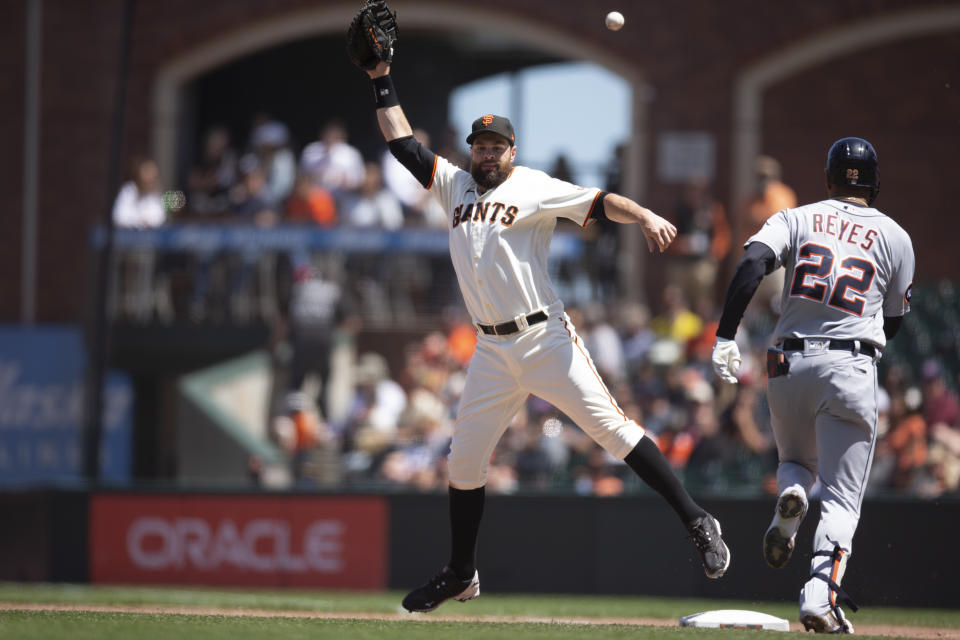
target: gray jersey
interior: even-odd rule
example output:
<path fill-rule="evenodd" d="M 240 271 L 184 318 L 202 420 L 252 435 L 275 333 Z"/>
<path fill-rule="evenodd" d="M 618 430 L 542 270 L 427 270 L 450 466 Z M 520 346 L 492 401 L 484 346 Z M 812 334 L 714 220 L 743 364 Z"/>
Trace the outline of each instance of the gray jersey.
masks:
<path fill-rule="evenodd" d="M 884 347 L 883 316 L 902 316 L 909 310 L 910 290 L 914 273 L 914 253 L 909 235 L 893 220 L 876 209 L 831 199 L 775 213 L 747 243 L 760 242 L 771 248 L 777 256 L 777 266 L 784 266 L 786 274 L 782 296 L 782 312 L 775 333 L 776 338 L 827 337 L 837 339 L 865 340 Z"/>

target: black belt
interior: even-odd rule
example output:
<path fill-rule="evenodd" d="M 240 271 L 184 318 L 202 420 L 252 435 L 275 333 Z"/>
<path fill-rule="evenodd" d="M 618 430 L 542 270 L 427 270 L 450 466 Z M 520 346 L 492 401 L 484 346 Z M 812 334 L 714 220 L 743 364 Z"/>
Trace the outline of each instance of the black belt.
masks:
<path fill-rule="evenodd" d="M 521 327 L 516 320 L 511 320 L 500 324 L 490 325 L 476 324 L 480 331 L 489 335 L 496 335 L 500 336 L 513 334 L 526 327 Z M 527 327 L 532 326 L 547 320 L 549 316 L 543 311 L 538 311 L 528 315 L 524 318 Z"/>
<path fill-rule="evenodd" d="M 814 340 L 823 340 L 829 342 L 828 349 L 856 352 L 856 343 L 852 340 L 837 340 L 822 338 L 811 338 Z M 785 351 L 795 351 L 804 350 L 805 346 L 803 338 L 788 338 L 783 340 L 781 348 Z M 860 346 L 859 353 L 872 357 L 877 356 L 878 348 L 871 344 L 861 341 Z"/>

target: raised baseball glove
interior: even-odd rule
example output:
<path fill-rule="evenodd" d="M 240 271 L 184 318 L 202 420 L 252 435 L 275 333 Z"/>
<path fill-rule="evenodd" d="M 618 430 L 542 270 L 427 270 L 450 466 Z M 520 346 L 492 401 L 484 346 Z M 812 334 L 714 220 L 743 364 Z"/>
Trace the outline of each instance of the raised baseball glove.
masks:
<path fill-rule="evenodd" d="M 398 29 L 396 21 L 396 12 L 391 12 L 383 0 L 367 0 L 363 7 L 357 12 L 347 30 L 347 53 L 352 63 L 364 70 L 374 69 L 380 61 L 391 63 L 395 45 L 398 38 Z"/>

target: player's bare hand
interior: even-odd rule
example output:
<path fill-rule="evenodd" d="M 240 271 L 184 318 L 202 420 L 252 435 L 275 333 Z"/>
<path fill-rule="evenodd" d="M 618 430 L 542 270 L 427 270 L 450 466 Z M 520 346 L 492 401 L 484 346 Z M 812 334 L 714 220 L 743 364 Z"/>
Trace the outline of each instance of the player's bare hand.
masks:
<path fill-rule="evenodd" d="M 641 228 L 647 242 L 649 251 L 653 253 L 655 248 L 659 248 L 660 252 L 665 251 L 677 236 L 677 231 L 675 226 L 668 221 L 647 209 L 641 223 Z"/>
<path fill-rule="evenodd" d="M 739 370 L 742 363 L 742 359 L 737 345 L 735 341 L 724 338 L 718 336 L 713 349 L 712 358 L 712 363 L 715 373 L 725 382 L 735 385 L 738 381 L 735 375 Z"/>
<path fill-rule="evenodd" d="M 381 77 L 390 74 L 390 63 L 384 61 L 380 61 L 373 69 L 366 70 L 366 72 L 371 79 Z"/>

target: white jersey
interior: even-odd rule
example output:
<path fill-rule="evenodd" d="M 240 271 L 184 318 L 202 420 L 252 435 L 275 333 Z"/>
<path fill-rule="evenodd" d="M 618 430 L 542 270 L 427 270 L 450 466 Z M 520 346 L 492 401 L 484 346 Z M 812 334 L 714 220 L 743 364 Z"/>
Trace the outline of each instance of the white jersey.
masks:
<path fill-rule="evenodd" d="M 914 253 L 909 235 L 897 223 L 876 209 L 830 199 L 797 208 L 780 211 L 769 218 L 764 226 L 745 243 L 760 242 L 771 248 L 777 256 L 777 266 L 784 266 L 786 274 L 782 296 L 782 312 L 775 332 L 776 338 L 828 337 L 840 340 L 865 340 L 880 347 L 884 347 L 883 316 L 902 316 L 908 311 L 914 268 Z"/>
<path fill-rule="evenodd" d="M 565 217 L 582 226 L 588 223 L 601 191 L 596 188 L 587 189 L 553 178 L 543 172 L 516 165 L 507 179 L 497 187 L 478 195 L 476 182 L 470 174 L 438 155 L 430 189 L 446 211 L 450 225 L 449 244 L 451 258 L 467 308 L 474 321 L 485 324 L 495 324 L 542 309 L 562 309 L 562 304 L 548 276 L 547 262 L 550 244 L 557 218 Z"/>

